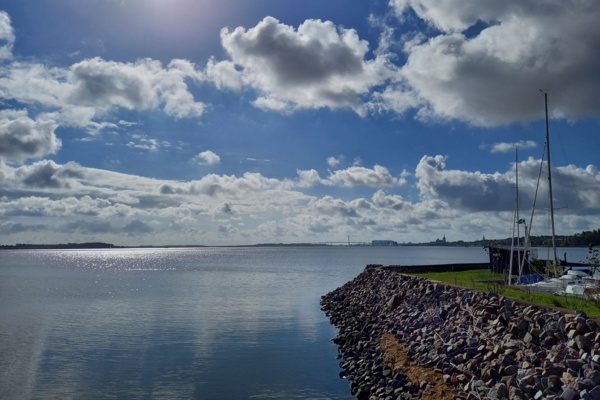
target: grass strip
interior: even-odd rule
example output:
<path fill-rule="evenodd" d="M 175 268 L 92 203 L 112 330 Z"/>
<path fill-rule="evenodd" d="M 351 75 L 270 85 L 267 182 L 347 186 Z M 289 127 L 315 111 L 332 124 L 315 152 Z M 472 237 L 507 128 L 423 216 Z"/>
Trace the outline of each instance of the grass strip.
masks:
<path fill-rule="evenodd" d="M 530 290 L 526 290 L 513 286 L 506 286 L 503 282 L 503 275 L 494 273 L 488 270 L 479 270 L 439 272 L 414 273 L 409 275 L 424 277 L 429 279 L 476 290 L 496 293 L 508 297 L 547 306 L 563 308 L 569 310 L 579 310 L 584 312 L 591 317 L 600 317 L 600 301 L 572 296 L 557 295 L 536 293 Z"/>

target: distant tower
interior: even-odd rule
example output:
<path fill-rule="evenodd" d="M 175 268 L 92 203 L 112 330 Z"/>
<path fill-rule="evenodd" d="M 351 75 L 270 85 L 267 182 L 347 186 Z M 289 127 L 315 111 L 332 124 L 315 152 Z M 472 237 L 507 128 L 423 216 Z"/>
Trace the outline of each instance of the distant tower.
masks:
<path fill-rule="evenodd" d="M 446 243 L 446 238 L 444 234 L 442 241 L 444 243 Z"/>

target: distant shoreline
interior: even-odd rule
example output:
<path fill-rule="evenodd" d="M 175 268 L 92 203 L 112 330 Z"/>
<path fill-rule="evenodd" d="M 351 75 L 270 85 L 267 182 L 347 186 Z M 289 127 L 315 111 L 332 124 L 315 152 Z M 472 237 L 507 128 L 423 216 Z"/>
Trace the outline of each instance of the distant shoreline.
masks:
<path fill-rule="evenodd" d="M 30 244 L 0 245 L 0 250 L 50 250 L 91 249 L 130 249 L 143 248 L 147 249 L 156 248 L 195 248 L 218 247 L 226 248 L 247 247 L 330 247 L 334 246 L 339 247 L 395 247 L 418 246 L 451 247 L 479 247 L 484 248 L 490 245 L 497 245 L 502 244 L 503 240 L 487 240 L 485 241 L 465 242 L 461 241 L 457 242 L 447 242 L 443 243 L 440 241 L 436 242 L 416 243 L 399 243 L 387 246 L 373 245 L 368 243 L 360 244 L 349 244 L 307 243 L 265 243 L 245 245 L 149 245 L 121 246 L 108 243 L 98 242 L 75 243 L 53 244 Z M 568 246 L 563 244 L 559 247 L 568 247 L 579 248 L 588 246 L 580 246 L 576 245 Z M 533 246 L 536 247 L 547 247 L 545 246 Z"/>

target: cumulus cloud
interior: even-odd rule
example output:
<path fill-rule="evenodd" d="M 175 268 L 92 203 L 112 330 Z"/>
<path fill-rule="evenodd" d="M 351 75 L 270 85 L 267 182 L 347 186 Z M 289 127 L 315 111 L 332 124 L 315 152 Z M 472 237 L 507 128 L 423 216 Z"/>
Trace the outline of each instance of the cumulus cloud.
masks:
<path fill-rule="evenodd" d="M 219 164 L 221 160 L 219 156 L 215 153 L 213 151 L 207 150 L 198 154 L 194 159 L 197 163 L 204 165 L 214 165 Z"/>
<path fill-rule="evenodd" d="M 84 126 L 92 123 L 92 119 L 99 116 L 116 107 L 134 110 L 160 109 L 168 115 L 178 118 L 202 116 L 206 104 L 195 100 L 188 87 L 187 81 L 202 83 L 206 78 L 204 73 L 196 68 L 194 64 L 186 60 L 177 59 L 171 60 L 166 67 L 159 61 L 147 58 L 131 62 L 117 62 L 95 57 L 78 62 L 66 68 L 56 67 L 49 67 L 41 63 L 11 60 L 3 65 L 0 76 L 0 97 L 26 103 L 35 103 L 48 108 L 54 113 L 54 120 L 77 126 Z M 8 13 L 0 12 L 0 58 L 10 58 L 15 36 Z"/>
<path fill-rule="evenodd" d="M 186 117 L 203 115 L 204 107 L 203 103 L 195 102 L 186 85 L 184 78 L 191 76 L 199 79 L 198 74 L 191 63 L 181 60 L 173 60 L 165 70 L 159 61 L 150 59 L 139 60 L 133 63 L 124 63 L 104 60 L 97 57 L 79 62 L 71 67 L 69 77 L 73 87 L 67 98 L 70 103 L 104 108 L 117 105 L 124 108 L 140 110 L 157 108 L 161 103 L 165 112 L 169 115 L 177 117 Z"/>
<path fill-rule="evenodd" d="M 79 198 L 71 196 L 55 199 L 39 196 L 25 196 L 9 201 L 0 204 L 0 213 L 11 216 L 32 216 L 71 217 L 75 216 L 102 217 L 107 216 L 106 210 L 114 206 L 113 203 L 105 199 L 95 198 L 86 195 Z"/>
<path fill-rule="evenodd" d="M 6 110 L 0 111 L 0 158 L 15 161 L 22 161 L 28 158 L 35 157 L 39 157 L 56 152 L 61 147 L 61 141 L 56 137 L 55 132 L 57 126 L 56 121 L 40 119 L 34 120 L 28 117 L 26 111 Z"/>
<path fill-rule="evenodd" d="M 137 149 L 151 151 L 156 151 L 162 146 L 168 146 L 168 142 L 160 142 L 156 139 L 147 137 L 146 135 L 132 134 L 131 136 L 132 140 L 125 145 L 128 147 L 135 148 Z"/>
<path fill-rule="evenodd" d="M 523 149 L 536 148 L 537 146 L 536 142 L 529 140 L 525 141 L 521 141 L 513 143 L 502 142 L 493 144 L 491 149 L 491 153 L 504 153 L 516 150 L 514 148 Z"/>
<path fill-rule="evenodd" d="M 36 225 L 27 225 L 20 223 L 16 223 L 13 221 L 9 221 L 5 223 L 0 223 L 0 234 L 16 234 L 33 231 L 36 232 L 48 229 L 46 226 L 38 224 Z"/>
<path fill-rule="evenodd" d="M 162 69 L 159 62 L 151 60 L 142 60 L 133 64 L 129 64 L 107 61 L 97 57 L 77 63 L 71 67 L 70 75 L 73 88 L 69 98 L 70 102 L 79 104 L 104 107 L 115 105 L 132 109 L 144 109 L 154 107 L 158 104 L 157 93 L 153 90 L 151 81 L 148 77 L 156 74 Z"/>
<path fill-rule="evenodd" d="M 14 29 L 11 24 L 10 16 L 4 11 L 0 11 L 0 60 L 3 59 L 10 58 L 12 55 L 12 49 L 15 39 Z"/>
<path fill-rule="evenodd" d="M 314 186 L 318 184 L 327 184 L 327 181 L 321 178 L 317 170 L 312 169 L 310 170 L 297 170 L 298 178 L 298 187 L 310 187 Z"/>
<path fill-rule="evenodd" d="M 187 182 L 171 182 L 160 185 L 158 189 L 161 194 L 167 196 L 192 196 L 197 199 L 199 195 L 216 201 L 220 199 L 230 201 L 234 199 L 241 200 L 257 208 L 268 207 L 270 203 L 280 201 L 293 203 L 307 196 L 293 189 L 299 185 L 288 179 L 278 179 L 266 177 L 259 173 L 252 173 L 246 172 L 242 176 L 209 174 L 202 177 L 201 179 Z"/>
<path fill-rule="evenodd" d="M 391 0 L 390 4 L 400 18 L 404 18 L 408 10 L 413 10 L 418 17 L 438 31 L 435 36 L 416 42 L 409 42 L 405 48 L 407 59 L 398 76 L 399 87 L 387 89 L 385 106 L 397 112 L 403 112 L 417 100 L 421 103 L 417 106 L 420 118 L 447 119 L 459 119 L 478 126 L 493 126 L 540 117 L 543 113 L 543 101 L 538 89 L 548 89 L 552 97 L 549 106 L 552 116 L 572 118 L 599 115 L 597 105 L 600 101 L 600 60 L 595 53 L 600 44 L 600 4 L 595 2 L 566 2 L 555 0 L 542 3 L 536 0 L 491 2 L 464 2 L 454 3 L 431 0 Z"/>
<path fill-rule="evenodd" d="M 151 233 L 153 230 L 151 226 L 147 223 L 139 219 L 135 219 L 124 226 L 123 229 L 128 235 L 133 236 L 138 236 L 136 235 Z"/>
<path fill-rule="evenodd" d="M 515 188 L 515 177 L 514 166 L 505 172 L 497 172 L 493 174 L 446 169 L 446 157 L 438 155 L 436 156 L 424 156 L 417 166 L 415 175 L 418 179 L 417 185 L 423 199 L 439 199 L 458 209 L 472 212 L 493 211 L 510 211 L 514 210 Z M 595 167 L 589 166 L 584 169 L 569 165 L 570 166 L 553 168 L 553 191 L 556 204 L 568 205 L 571 213 L 584 215 L 598 213 L 596 204 L 600 204 L 600 175 Z M 531 209 L 534 203 L 534 198 L 541 165 L 541 161 L 531 157 L 519 163 L 519 197 L 523 209 Z"/>
<path fill-rule="evenodd" d="M 328 178 L 321 178 L 319 174 L 316 170 L 297 170 L 299 187 L 310 187 L 318 184 L 331 186 L 354 187 L 358 186 L 377 187 L 399 187 L 406 183 L 406 174 L 404 171 L 400 177 L 393 177 L 387 168 L 377 165 L 371 168 L 356 165 L 345 169 L 330 171 Z"/>
<path fill-rule="evenodd" d="M 340 199 L 337 199 L 331 196 L 326 196 L 324 197 L 313 201 L 308 205 L 316 209 L 322 214 L 332 216 L 340 216 L 346 218 L 354 218 L 359 216 L 358 210 L 353 204 L 346 202 Z"/>
<path fill-rule="evenodd" d="M 70 183 L 75 179 L 83 178 L 82 171 L 78 164 L 71 162 L 61 166 L 52 161 L 46 160 L 42 160 L 31 165 L 24 166 L 16 171 L 15 177 L 21 181 L 25 185 L 29 187 L 42 188 L 55 188 L 70 187 Z"/>
<path fill-rule="evenodd" d="M 402 178 L 396 178 L 391 175 L 388 169 L 379 165 L 375 165 L 372 169 L 359 166 L 355 166 L 342 170 L 337 170 L 331 173 L 328 179 L 331 184 L 345 186 L 368 186 L 375 187 L 400 186 L 404 184 L 405 180 Z"/>
<path fill-rule="evenodd" d="M 334 168 L 338 166 L 341 162 L 341 157 L 342 156 L 338 157 L 331 156 L 327 158 L 327 163 L 330 167 Z"/>
<path fill-rule="evenodd" d="M 595 166 L 590 165 L 585 168 L 577 167 L 573 165 L 553 167 L 552 177 L 554 204 L 557 208 L 569 207 L 570 213 L 587 216 L 597 214 L 599 214 L 598 206 L 600 203 L 600 174 Z M 539 160 L 535 160 L 531 158 L 519 164 L 519 178 L 521 182 L 521 176 L 534 178 L 539 171 Z"/>
<path fill-rule="evenodd" d="M 218 87 L 239 89 L 242 83 L 258 90 L 260 94 L 254 104 L 260 108 L 284 112 L 302 108 L 350 108 L 362 115 L 366 112 L 359 97 L 367 94 L 371 88 L 385 80 L 387 71 L 387 61 L 384 56 L 371 60 L 365 60 L 369 44 L 359 38 L 355 30 L 338 28 L 331 21 L 307 20 L 296 29 L 280 22 L 272 17 L 266 17 L 253 28 L 247 29 L 241 27 L 231 30 L 226 28 L 221 31 L 221 41 L 232 60 L 218 62 L 211 60 L 207 67 L 208 74 Z"/>
<path fill-rule="evenodd" d="M 206 68 L 206 74 L 208 79 L 219 89 L 241 90 L 244 85 L 244 81 L 242 73 L 236 69 L 235 64 L 231 61 L 227 60 L 223 61 L 218 61 L 213 57 L 211 57 L 208 62 Z"/>
<path fill-rule="evenodd" d="M 401 210 L 407 207 L 411 207 L 410 203 L 406 202 L 401 196 L 397 195 L 387 195 L 383 190 L 378 190 L 372 197 L 373 203 L 380 207 L 384 209 Z"/>
<path fill-rule="evenodd" d="M 418 179 L 418 187 L 423 198 L 439 198 L 460 209 L 472 211 L 512 210 L 514 205 L 514 177 L 504 174 L 485 174 L 478 172 L 472 172 L 456 170 L 446 170 L 446 157 L 439 155 L 435 156 L 424 156 L 417 165 L 415 175 Z"/>
<path fill-rule="evenodd" d="M 62 230 L 69 232 L 74 232 L 86 234 L 97 234 L 110 233 L 115 232 L 115 229 L 110 222 L 106 221 L 96 220 L 91 220 L 91 221 L 79 219 L 77 220 L 68 222 L 62 225 Z"/>
<path fill-rule="evenodd" d="M 400 178 L 392 178 L 385 168 L 359 169 L 351 168 L 331 173 L 328 178 L 321 178 L 316 170 L 299 171 L 297 180 L 269 178 L 257 173 L 232 176 L 211 174 L 196 181 L 183 182 L 152 179 L 87 168 L 71 163 L 62 165 L 46 160 L 18 167 L 2 164 L 0 168 L 3 184 L 0 190 L 0 216 L 5 221 L 0 226 L 0 233 L 17 241 L 38 227 L 48 237 L 69 239 L 75 234 L 90 240 L 105 240 L 111 242 L 139 244 L 141 239 L 158 243 L 195 243 L 215 232 L 227 233 L 228 243 L 241 243 L 271 241 L 276 236 L 279 241 L 315 240 L 346 236 L 350 231 L 369 239 L 389 231 L 408 241 L 431 240 L 430 235 L 469 228 L 473 231 L 488 235 L 511 218 L 514 198 L 514 173 L 510 165 L 506 171 L 490 174 L 448 169 L 446 156 L 424 156 L 416 168 L 415 176 L 420 196 L 408 198 L 396 192 Z M 583 168 L 568 166 L 555 168 L 554 174 L 556 205 L 568 204 L 568 218 L 574 231 L 592 229 L 600 202 L 600 175 L 594 165 Z M 519 163 L 523 204 L 530 202 L 541 161 L 530 158 Z M 320 190 L 311 188 L 316 185 L 333 185 L 334 176 L 339 187 L 375 188 L 369 197 L 343 198 L 330 194 L 314 195 Z M 355 190 L 348 190 L 344 194 L 351 197 Z M 403 173 L 401 179 L 413 178 Z M 506 233 L 501 227 L 499 237 Z M 307 187 L 312 194 L 302 192 Z"/>
<path fill-rule="evenodd" d="M 149 110 L 160 110 L 166 114 L 175 118 L 199 117 L 204 113 L 206 105 L 202 102 L 196 101 L 189 89 L 187 81 L 199 83 L 205 80 L 204 73 L 197 70 L 193 64 L 185 60 L 173 60 L 165 67 L 159 60 L 143 59 L 133 62 L 115 62 L 96 57 L 83 60 L 67 68 L 52 67 L 33 62 L 10 62 L 2 66 L 0 77 L 0 97 L 22 103 L 36 104 L 47 110 L 41 116 L 64 125 L 88 128 L 91 134 L 106 126 L 106 121 L 98 122 L 93 120 L 104 116 L 118 108 L 140 111 Z M 0 18 L 0 36 L 2 33 L 2 18 Z"/>
<path fill-rule="evenodd" d="M 232 204 L 228 202 L 227 202 L 223 204 L 220 211 L 226 214 L 234 214 L 235 212 Z"/>

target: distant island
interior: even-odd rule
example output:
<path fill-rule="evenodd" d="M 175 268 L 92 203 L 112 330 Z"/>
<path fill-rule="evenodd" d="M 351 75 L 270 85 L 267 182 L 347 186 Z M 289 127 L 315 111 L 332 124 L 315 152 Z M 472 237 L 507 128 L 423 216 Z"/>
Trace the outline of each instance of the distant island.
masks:
<path fill-rule="evenodd" d="M 21 244 L 17 243 L 16 245 L 4 245 L 0 246 L 0 249 L 98 249 L 117 248 L 122 247 L 106 243 L 96 242 L 92 242 L 88 243 L 76 243 L 54 244 Z"/>
<path fill-rule="evenodd" d="M 459 241 L 447 241 L 445 236 L 441 239 L 436 239 L 435 241 L 424 243 L 403 243 L 397 245 L 424 246 L 435 246 L 478 247 L 483 247 L 503 245 L 511 245 L 512 240 L 510 237 L 502 239 L 486 239 L 484 236 L 481 240 L 469 241 L 457 240 Z M 600 246 L 600 230 L 594 230 L 592 231 L 584 231 L 580 233 L 572 235 L 555 235 L 555 241 L 557 247 L 579 247 Z M 547 235 L 540 236 L 529 236 L 529 246 L 534 247 L 552 247 L 552 237 Z M 524 243 L 524 237 L 521 237 L 519 242 Z"/>
<path fill-rule="evenodd" d="M 208 247 L 266 247 L 289 246 L 324 246 L 333 244 L 324 242 L 314 243 L 264 243 L 249 245 L 216 246 L 194 245 L 155 245 L 121 246 L 100 242 L 89 242 L 85 243 L 43 244 L 26 244 L 18 243 L 14 245 L 0 245 L 0 250 L 7 250 L 24 249 L 28 250 L 37 249 L 100 249 L 123 248 L 175 248 Z M 348 245 L 365 246 L 442 246 L 465 247 L 483 247 L 503 245 L 511 245 L 512 238 L 498 239 L 486 239 L 484 236 L 481 240 L 469 241 L 448 241 L 445 236 L 441 239 L 436 239 L 435 241 L 419 243 L 406 242 L 402 243 L 392 240 L 373 240 L 369 243 L 356 243 L 348 242 Z M 581 247 L 600 246 L 600 229 L 596 230 L 586 231 L 573 235 L 557 235 L 555 238 L 556 245 L 560 247 Z M 548 247 L 552 245 L 552 240 L 550 236 L 531 236 L 529 239 L 529 245 L 533 247 Z M 338 244 L 345 244 L 345 242 L 332 242 Z M 522 244 L 525 238 L 521 238 Z"/>

